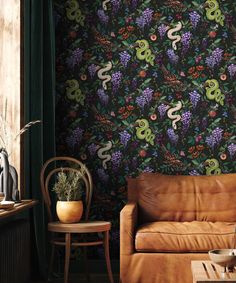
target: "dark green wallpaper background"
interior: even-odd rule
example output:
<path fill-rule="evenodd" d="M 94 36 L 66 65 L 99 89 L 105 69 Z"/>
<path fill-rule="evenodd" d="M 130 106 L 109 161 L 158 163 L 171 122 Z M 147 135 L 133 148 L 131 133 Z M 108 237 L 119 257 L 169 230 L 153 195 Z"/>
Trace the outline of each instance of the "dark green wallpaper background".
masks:
<path fill-rule="evenodd" d="M 119 249 L 119 213 L 126 200 L 126 176 L 136 176 L 142 171 L 172 174 L 205 175 L 236 172 L 236 95 L 235 91 L 236 67 L 236 2 L 219 0 L 196 1 L 108 0 L 100 1 L 54 0 L 55 10 L 57 86 L 56 120 L 57 154 L 74 156 L 86 163 L 92 173 L 95 186 L 91 218 L 112 220 L 113 228 L 111 235 L 112 256 L 117 256 Z"/>

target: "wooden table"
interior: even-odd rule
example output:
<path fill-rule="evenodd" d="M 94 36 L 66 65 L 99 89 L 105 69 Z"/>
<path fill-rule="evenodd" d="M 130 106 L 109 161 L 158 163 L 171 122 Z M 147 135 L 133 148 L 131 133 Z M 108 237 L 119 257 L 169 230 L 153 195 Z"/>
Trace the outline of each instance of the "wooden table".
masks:
<path fill-rule="evenodd" d="M 224 274 L 222 272 L 224 268 L 216 264 L 215 264 L 211 261 L 193 261 L 191 262 L 191 266 L 193 277 L 193 283 L 216 282 L 220 283 L 227 282 L 236 282 L 236 271 L 234 268 L 234 272 L 228 272 Z"/>
<path fill-rule="evenodd" d="M 0 220 L 4 218 L 18 214 L 20 212 L 30 208 L 36 205 L 38 201 L 34 200 L 23 200 L 19 203 L 15 203 L 14 207 L 11 209 L 0 209 Z"/>

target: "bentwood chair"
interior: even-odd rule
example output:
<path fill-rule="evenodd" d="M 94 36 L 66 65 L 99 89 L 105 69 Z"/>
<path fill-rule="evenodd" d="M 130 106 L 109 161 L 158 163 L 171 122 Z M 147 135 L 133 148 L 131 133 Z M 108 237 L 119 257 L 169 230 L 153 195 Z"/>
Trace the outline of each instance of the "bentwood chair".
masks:
<path fill-rule="evenodd" d="M 110 261 L 109 250 L 109 232 L 111 228 L 111 223 L 106 221 L 89 221 L 89 213 L 91 201 L 93 186 L 91 175 L 89 171 L 85 165 L 77 159 L 70 157 L 55 157 L 46 161 L 41 170 L 40 179 L 42 192 L 48 215 L 49 222 L 48 223 L 48 231 L 51 232 L 51 246 L 52 244 L 51 255 L 49 265 L 49 277 L 52 272 L 54 259 L 55 247 L 58 246 L 65 246 L 64 283 L 68 282 L 69 265 L 71 252 L 71 248 L 83 247 L 86 255 L 86 247 L 89 246 L 103 245 L 104 246 L 107 269 L 110 282 L 114 283 L 113 278 Z M 82 167 L 85 173 L 83 179 L 85 186 L 85 193 L 83 221 L 77 223 L 67 224 L 56 221 L 54 219 L 49 190 L 52 179 L 55 174 L 62 170 L 67 171 L 79 172 Z M 103 235 L 103 239 L 88 241 L 85 236 L 92 233 L 98 233 Z M 89 282 L 89 277 L 87 272 L 87 279 Z"/>

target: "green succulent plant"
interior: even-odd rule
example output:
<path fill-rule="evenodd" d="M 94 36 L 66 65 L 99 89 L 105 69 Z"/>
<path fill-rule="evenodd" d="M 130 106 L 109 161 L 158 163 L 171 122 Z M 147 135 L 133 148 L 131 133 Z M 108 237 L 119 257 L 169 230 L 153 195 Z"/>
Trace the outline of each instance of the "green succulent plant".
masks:
<path fill-rule="evenodd" d="M 57 174 L 57 180 L 54 185 L 52 189 L 56 194 L 59 201 L 72 201 L 81 200 L 82 197 L 83 183 L 84 182 L 82 177 L 84 173 L 81 171 L 80 173 L 71 171 L 69 172 L 64 172 L 62 168 L 62 171 Z"/>

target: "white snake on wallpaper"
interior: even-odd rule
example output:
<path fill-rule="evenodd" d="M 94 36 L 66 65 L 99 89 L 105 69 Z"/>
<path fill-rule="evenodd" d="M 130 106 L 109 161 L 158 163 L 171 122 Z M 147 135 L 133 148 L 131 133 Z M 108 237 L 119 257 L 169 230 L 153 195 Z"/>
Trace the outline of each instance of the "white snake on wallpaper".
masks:
<path fill-rule="evenodd" d="M 181 109 L 182 107 L 182 102 L 180 101 L 178 101 L 175 107 L 170 108 L 167 112 L 168 119 L 169 117 L 172 121 L 173 119 L 172 124 L 173 129 L 177 129 L 177 127 L 176 123 L 181 120 L 181 116 L 178 114 L 174 114 L 173 116 L 173 113 Z"/>
<path fill-rule="evenodd" d="M 112 68 L 112 64 L 110 61 L 104 66 L 106 67 L 102 68 L 99 69 L 97 74 L 99 79 L 103 81 L 102 84 L 103 87 L 106 91 L 107 89 L 107 83 L 111 80 L 111 76 L 109 75 L 104 75 L 104 73 L 111 70 Z"/>
<path fill-rule="evenodd" d="M 102 2 L 102 6 L 105 11 L 107 10 L 107 3 L 108 3 L 112 0 L 105 0 Z"/>
<path fill-rule="evenodd" d="M 180 22 L 178 22 L 174 28 L 169 29 L 167 33 L 167 37 L 171 40 L 172 40 L 172 48 L 175 50 L 177 50 L 177 46 L 176 43 L 177 43 L 181 40 L 181 36 L 179 35 L 173 35 L 173 33 L 174 33 L 181 30 L 182 28 L 182 23 Z"/>
<path fill-rule="evenodd" d="M 105 146 L 100 148 L 97 152 L 98 157 L 103 160 L 102 164 L 104 169 L 107 169 L 107 165 L 106 163 L 111 160 L 111 155 L 109 154 L 104 154 L 104 152 L 109 151 L 112 147 L 112 142 L 110 141 L 108 141 Z"/>

